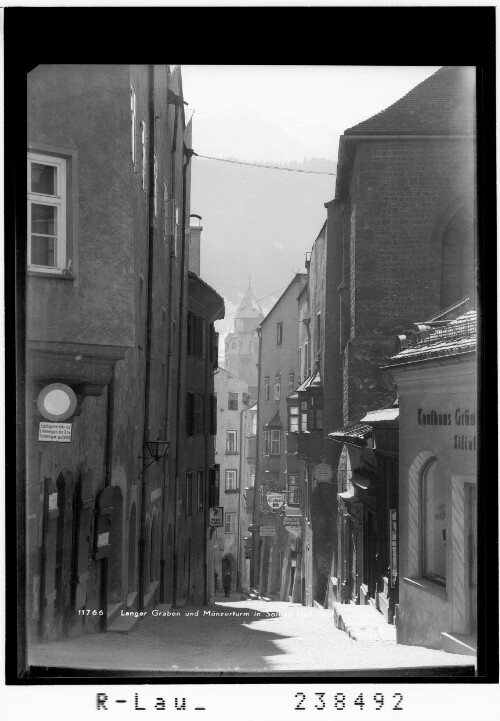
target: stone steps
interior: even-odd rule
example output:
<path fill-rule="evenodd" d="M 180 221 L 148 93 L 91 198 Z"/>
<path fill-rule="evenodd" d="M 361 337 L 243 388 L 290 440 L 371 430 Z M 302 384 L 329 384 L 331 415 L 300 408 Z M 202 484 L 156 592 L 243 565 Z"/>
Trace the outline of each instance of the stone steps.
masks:
<path fill-rule="evenodd" d="M 354 640 L 370 641 L 375 640 L 396 643 L 396 629 L 394 625 L 388 624 L 384 616 L 372 604 L 362 605 L 333 603 L 333 607 L 335 623 L 338 628 L 343 631 Z"/>
<path fill-rule="evenodd" d="M 441 636 L 443 643 L 443 650 L 451 653 L 464 655 L 477 656 L 477 640 L 476 636 L 461 634 L 441 632 Z"/>

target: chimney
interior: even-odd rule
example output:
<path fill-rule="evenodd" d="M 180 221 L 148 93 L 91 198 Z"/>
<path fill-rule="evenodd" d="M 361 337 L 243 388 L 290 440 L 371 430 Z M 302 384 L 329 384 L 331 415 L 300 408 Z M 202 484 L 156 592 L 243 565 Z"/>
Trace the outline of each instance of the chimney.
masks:
<path fill-rule="evenodd" d="M 200 246 L 202 226 L 201 225 L 201 216 L 194 214 L 190 214 L 190 236 L 189 259 L 189 270 L 200 276 Z M 192 221 L 191 219 L 198 219 L 198 223 L 196 225 L 196 221 Z"/>

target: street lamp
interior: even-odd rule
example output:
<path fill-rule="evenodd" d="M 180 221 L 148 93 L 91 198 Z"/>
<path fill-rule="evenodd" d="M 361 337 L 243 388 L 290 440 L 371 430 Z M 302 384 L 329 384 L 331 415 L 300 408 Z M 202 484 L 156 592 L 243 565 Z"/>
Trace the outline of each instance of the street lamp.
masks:
<path fill-rule="evenodd" d="M 172 442 L 170 441 L 157 440 L 153 441 L 147 441 L 146 446 L 149 456 L 140 456 L 138 459 L 151 458 L 150 462 L 145 466 L 139 475 L 139 477 L 145 472 L 150 465 L 156 461 L 157 465 L 162 458 L 166 457 L 169 448 Z"/>

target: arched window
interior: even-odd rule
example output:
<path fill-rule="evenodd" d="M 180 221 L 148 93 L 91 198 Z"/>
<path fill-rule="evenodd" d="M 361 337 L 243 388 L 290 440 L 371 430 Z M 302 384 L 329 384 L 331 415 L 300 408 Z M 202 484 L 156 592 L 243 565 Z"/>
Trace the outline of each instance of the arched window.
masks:
<path fill-rule="evenodd" d="M 476 283 L 475 270 L 475 237 L 474 220 L 471 214 L 461 207 L 452 217 L 444 230 L 442 248 L 441 307 L 445 308 L 449 306 L 468 295 L 473 296 Z"/>
<path fill-rule="evenodd" d="M 440 583 L 446 583 L 447 508 L 446 489 L 446 481 L 440 464 L 434 460 L 425 469 L 422 476 L 422 567 L 422 572 L 424 576 Z"/>

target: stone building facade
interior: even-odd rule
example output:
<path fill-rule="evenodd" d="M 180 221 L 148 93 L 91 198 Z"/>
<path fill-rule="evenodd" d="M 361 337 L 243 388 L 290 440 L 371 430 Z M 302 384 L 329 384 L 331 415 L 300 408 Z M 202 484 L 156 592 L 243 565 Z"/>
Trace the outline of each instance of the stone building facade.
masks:
<path fill-rule="evenodd" d="M 191 127 L 185 121 L 180 68 L 155 65 L 41 65 L 28 76 L 28 208 L 26 453 L 27 457 L 26 517 L 27 521 L 26 617 L 29 642 L 112 628 L 122 611 L 142 609 L 157 601 L 173 603 L 189 585 L 181 561 L 184 538 L 193 529 L 180 527 L 176 520 L 177 481 L 186 449 L 178 442 L 186 411 L 187 314 L 192 295 L 188 292 Z M 223 313 L 222 299 L 215 297 L 214 317 Z"/>

